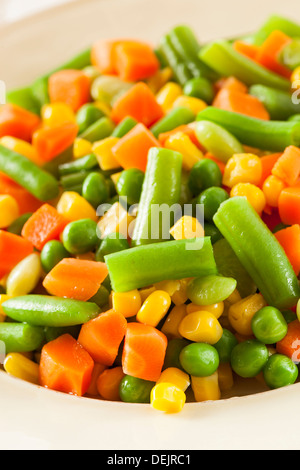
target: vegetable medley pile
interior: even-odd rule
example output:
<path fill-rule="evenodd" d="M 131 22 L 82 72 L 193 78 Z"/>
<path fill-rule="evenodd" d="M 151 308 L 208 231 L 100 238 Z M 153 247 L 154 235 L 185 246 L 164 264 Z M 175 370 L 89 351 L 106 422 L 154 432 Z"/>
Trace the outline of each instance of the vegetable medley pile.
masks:
<path fill-rule="evenodd" d="M 257 379 L 267 390 L 294 384 L 298 377 L 300 326 L 299 279 L 300 267 L 300 26 L 285 18 L 272 15 L 254 35 L 200 45 L 192 29 L 179 25 L 166 34 L 156 48 L 140 40 L 101 40 L 62 67 L 36 80 L 31 86 L 7 93 L 7 104 L 0 106 L 0 338 L 5 354 L 3 368 L 8 374 L 50 389 L 75 395 L 136 403 L 150 403 L 153 408 L 166 412 L 179 412 L 187 401 L 219 400 L 241 379 Z M 156 207 L 169 207 L 169 217 L 155 218 Z M 177 209 L 190 208 L 189 213 Z"/>

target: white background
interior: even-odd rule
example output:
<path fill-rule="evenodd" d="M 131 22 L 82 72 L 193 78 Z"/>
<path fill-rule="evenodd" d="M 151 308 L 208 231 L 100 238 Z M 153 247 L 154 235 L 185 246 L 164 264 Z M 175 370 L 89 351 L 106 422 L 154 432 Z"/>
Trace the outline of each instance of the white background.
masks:
<path fill-rule="evenodd" d="M 68 2 L 73 0 L 0 0 L 0 24 L 1 24 L 13 21 L 50 7 L 54 6 Z"/>

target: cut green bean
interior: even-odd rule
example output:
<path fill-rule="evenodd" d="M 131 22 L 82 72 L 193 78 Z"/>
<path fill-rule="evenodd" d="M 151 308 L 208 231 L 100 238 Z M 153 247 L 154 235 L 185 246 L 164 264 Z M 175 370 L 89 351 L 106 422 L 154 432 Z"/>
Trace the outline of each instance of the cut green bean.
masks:
<path fill-rule="evenodd" d="M 300 25 L 288 18 L 278 15 L 271 15 L 262 26 L 258 29 L 254 35 L 254 43 L 257 45 L 261 45 L 268 37 L 273 31 L 279 30 L 288 36 L 293 37 L 300 37 Z"/>
<path fill-rule="evenodd" d="M 264 105 L 270 116 L 271 120 L 284 121 L 295 114 L 299 113 L 300 109 L 299 104 L 294 103 L 292 97 L 292 93 L 279 90 L 261 85 L 253 85 L 249 91 L 251 95 L 256 97 Z"/>
<path fill-rule="evenodd" d="M 125 135 L 137 125 L 138 123 L 136 120 L 130 117 L 126 117 L 117 125 L 112 133 L 112 137 L 121 138 Z"/>
<path fill-rule="evenodd" d="M 6 95 L 6 99 L 7 103 L 15 104 L 21 107 L 38 115 L 40 114 L 40 107 L 38 102 L 33 95 L 30 86 L 25 88 L 17 89 L 9 91 Z"/>
<path fill-rule="evenodd" d="M 296 68 L 300 66 L 300 39 L 295 39 L 286 45 L 279 54 L 279 60 L 281 64 L 287 67 L 292 71 L 296 69 Z"/>
<path fill-rule="evenodd" d="M 19 217 L 8 227 L 7 231 L 11 233 L 13 233 L 17 235 L 21 235 L 23 227 L 27 221 L 32 215 L 32 213 L 25 213 Z"/>
<path fill-rule="evenodd" d="M 94 142 L 98 141 L 110 136 L 114 130 L 115 126 L 112 120 L 106 117 L 103 117 L 90 126 L 86 131 L 81 134 L 80 133 L 80 137 L 93 143 Z"/>
<path fill-rule="evenodd" d="M 42 328 L 24 323 L 1 322 L 0 325 L 0 341 L 4 342 L 5 349 L 5 353 L 7 354 L 12 352 L 16 353 L 31 352 L 36 350 L 40 348 L 44 341 L 44 332 Z"/>
<path fill-rule="evenodd" d="M 181 125 L 188 124 L 195 120 L 195 116 L 193 112 L 189 109 L 184 107 L 178 107 L 173 109 L 168 113 L 151 128 L 151 132 L 153 133 L 156 138 L 158 138 L 159 134 L 170 131 L 177 127 Z"/>
<path fill-rule="evenodd" d="M 59 166 L 59 174 L 62 176 L 73 174 L 77 172 L 92 170 L 98 167 L 99 169 L 99 165 L 96 157 L 94 154 L 90 154 L 78 159 L 71 162 L 66 163 Z"/>
<path fill-rule="evenodd" d="M 186 65 L 179 56 L 171 42 L 170 38 L 166 34 L 162 39 L 159 46 L 159 51 L 165 62 L 172 70 L 174 78 L 179 84 L 183 86 L 188 81 L 194 77 L 191 72 Z"/>

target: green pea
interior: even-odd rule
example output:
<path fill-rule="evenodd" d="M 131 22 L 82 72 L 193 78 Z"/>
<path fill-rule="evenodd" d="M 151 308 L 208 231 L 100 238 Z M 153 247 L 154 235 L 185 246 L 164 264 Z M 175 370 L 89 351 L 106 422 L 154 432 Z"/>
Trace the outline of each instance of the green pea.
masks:
<path fill-rule="evenodd" d="M 93 124 L 98 120 L 105 116 L 105 115 L 102 110 L 101 110 L 94 105 L 89 103 L 84 105 L 78 110 L 76 118 L 77 122 L 79 126 L 79 134 L 83 133 L 84 132 Z"/>
<path fill-rule="evenodd" d="M 220 363 L 226 363 L 230 362 L 231 358 L 231 355 L 233 348 L 239 343 L 233 333 L 229 330 L 224 328 L 223 333 L 221 338 L 214 346 L 218 352 L 220 361 Z"/>
<path fill-rule="evenodd" d="M 204 158 L 195 164 L 191 170 L 189 178 L 189 185 L 190 189 L 194 195 L 199 195 L 203 191 L 208 188 L 213 187 L 220 187 L 222 184 L 222 174 L 220 169 L 216 162 L 207 158 Z"/>
<path fill-rule="evenodd" d="M 298 377 L 298 369 L 296 364 L 288 357 L 284 355 L 279 354 L 275 354 L 270 356 L 265 367 L 264 368 L 263 373 L 266 384 L 272 389 L 275 389 L 293 384 L 294 384 Z"/>
<path fill-rule="evenodd" d="M 17 235 L 21 235 L 21 234 L 23 227 L 27 221 L 32 215 L 32 213 L 26 213 L 17 218 L 9 227 L 7 230 L 9 232 Z"/>
<path fill-rule="evenodd" d="M 275 343 L 279 341 L 285 337 L 288 329 L 287 324 L 281 312 L 275 307 L 268 306 L 263 308 L 256 312 L 252 319 L 251 325 L 254 336 L 260 341 L 266 344 L 271 344 Z"/>
<path fill-rule="evenodd" d="M 268 350 L 265 344 L 261 342 L 256 339 L 247 340 L 240 343 L 233 348 L 231 355 L 231 366 L 234 372 L 238 375 L 244 378 L 251 378 L 256 376 L 262 371 L 268 360 L 269 355 Z"/>
<path fill-rule="evenodd" d="M 211 222 L 214 216 L 218 210 L 221 204 L 229 198 L 229 194 L 223 188 L 219 187 L 212 186 L 212 187 L 205 189 L 199 196 L 196 203 L 204 206 L 204 216 L 205 220 Z"/>
<path fill-rule="evenodd" d="M 153 382 L 134 377 L 127 375 L 121 380 L 119 390 L 121 401 L 129 403 L 150 403 L 150 397 L 151 391 L 155 384 L 155 382 Z"/>
<path fill-rule="evenodd" d="M 96 253 L 96 260 L 99 261 L 104 261 L 104 256 L 124 250 L 130 248 L 127 238 L 123 235 L 119 233 L 113 233 L 108 235 L 102 240 L 100 245 Z"/>
<path fill-rule="evenodd" d="M 181 364 L 179 358 L 181 352 L 184 347 L 190 344 L 191 343 L 187 340 L 182 338 L 179 338 L 169 339 L 166 351 L 164 364 L 163 368 L 166 369 L 170 367 L 174 367 L 182 370 L 183 369 Z"/>
<path fill-rule="evenodd" d="M 228 298 L 232 294 L 236 288 L 237 284 L 236 280 L 232 278 L 215 275 L 210 275 L 193 279 L 187 286 L 187 294 L 189 299 L 195 304 L 204 306 L 206 305 L 210 305 L 221 302 Z"/>
<path fill-rule="evenodd" d="M 300 114 L 296 114 L 294 115 L 290 117 L 289 117 L 288 121 L 296 122 L 300 122 Z"/>
<path fill-rule="evenodd" d="M 215 94 L 213 86 L 210 81 L 203 77 L 199 77 L 188 80 L 184 86 L 183 91 L 185 95 L 193 97 L 198 98 L 204 101 L 208 104 L 211 104 L 214 98 Z"/>
<path fill-rule="evenodd" d="M 291 323 L 293 321 L 297 320 L 297 316 L 296 313 L 291 310 L 288 309 L 281 312 L 287 324 Z"/>
<path fill-rule="evenodd" d="M 131 205 L 138 203 L 140 200 L 144 178 L 144 172 L 138 169 L 132 168 L 122 172 L 118 180 L 116 185 L 117 193 L 122 197 L 127 197 L 128 204 Z"/>
<path fill-rule="evenodd" d="M 70 257 L 70 253 L 69 253 L 61 242 L 57 240 L 51 240 L 45 244 L 41 252 L 40 258 L 41 262 L 43 268 L 46 273 L 50 272 L 62 259 Z"/>
<path fill-rule="evenodd" d="M 99 242 L 97 231 L 97 223 L 91 219 L 82 219 L 69 223 L 64 229 L 62 238 L 63 244 L 66 250 L 73 255 L 82 254 L 92 251 L 96 248 Z"/>
<path fill-rule="evenodd" d="M 83 183 L 82 190 L 82 196 L 95 208 L 104 203 L 108 200 L 109 196 L 109 189 L 105 177 L 101 173 L 97 172 L 91 172 L 85 179 Z"/>
<path fill-rule="evenodd" d="M 184 370 L 189 374 L 196 377 L 204 377 L 212 375 L 217 369 L 219 365 L 219 356 L 217 350 L 212 346 L 208 344 L 204 343 L 192 343 L 187 346 L 183 348 L 179 356 L 180 362 Z"/>
<path fill-rule="evenodd" d="M 223 238 L 223 236 L 217 227 L 212 223 L 205 223 L 204 226 L 205 236 L 210 237 L 211 237 L 211 243 L 214 244 Z"/>

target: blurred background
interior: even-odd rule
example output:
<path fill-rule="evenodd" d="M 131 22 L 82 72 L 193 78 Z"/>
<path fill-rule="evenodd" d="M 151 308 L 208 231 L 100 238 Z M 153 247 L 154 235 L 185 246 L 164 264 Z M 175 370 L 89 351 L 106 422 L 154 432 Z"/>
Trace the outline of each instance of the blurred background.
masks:
<path fill-rule="evenodd" d="M 66 3 L 72 0 L 0 0 L 0 23 L 2 23 L 14 21 L 34 13 L 59 4 Z"/>

